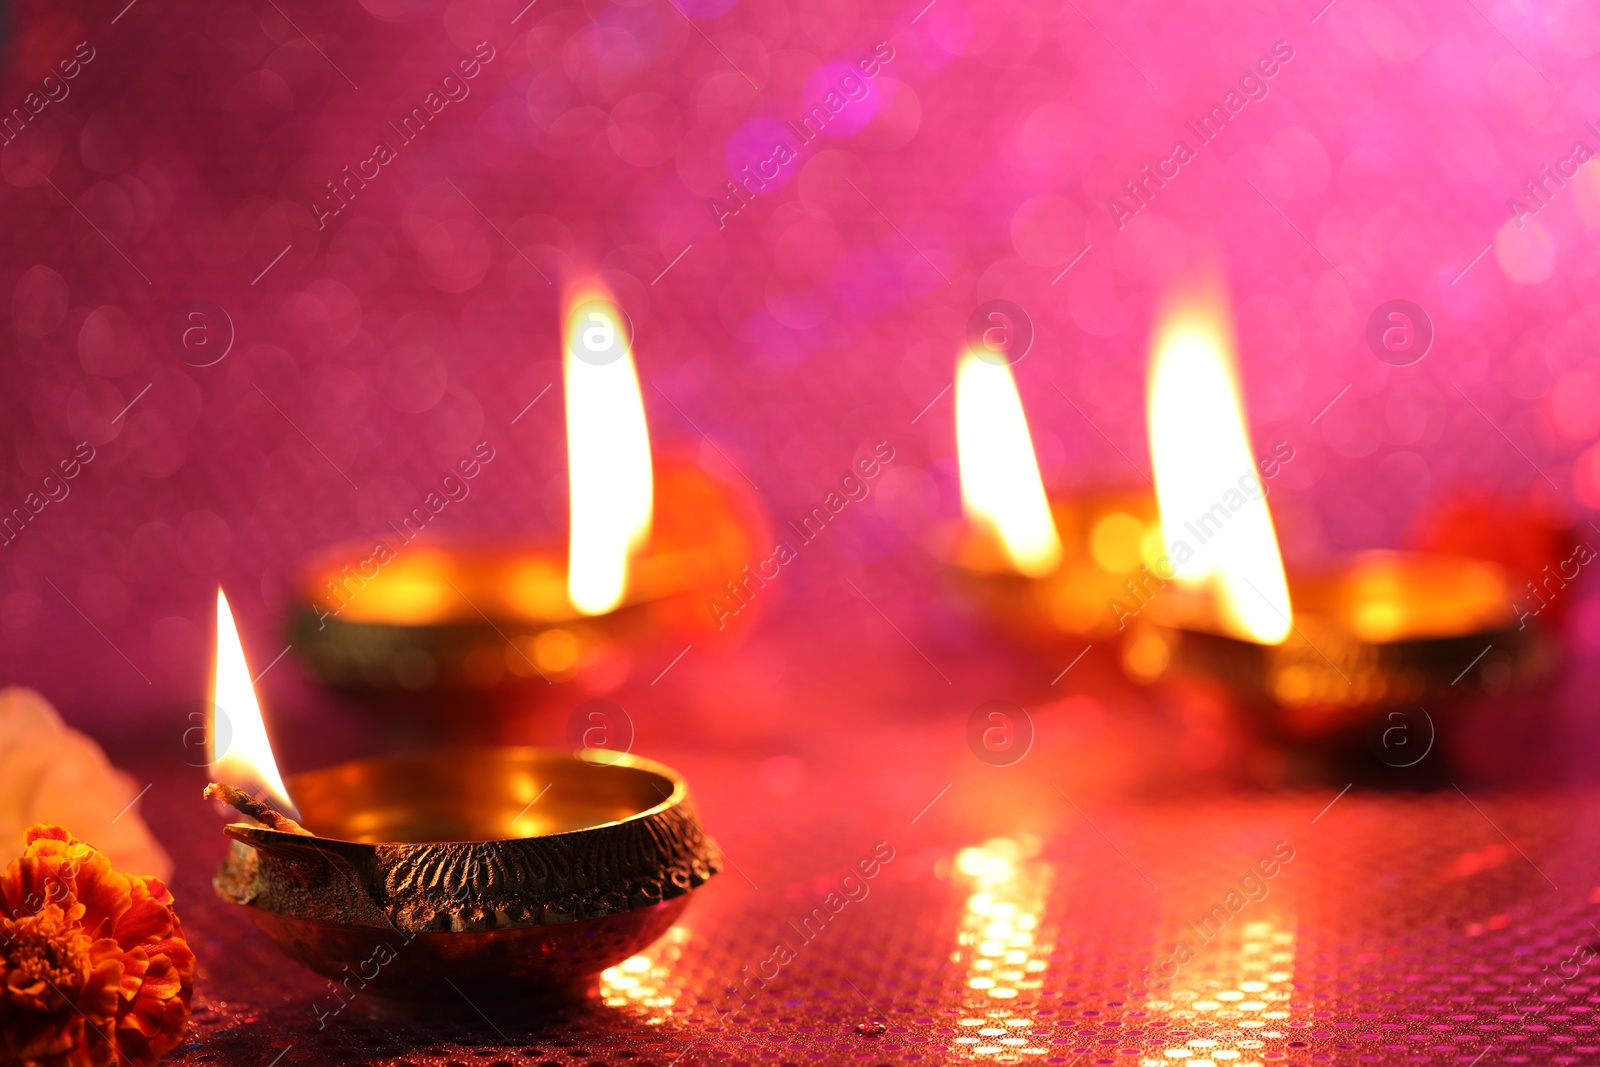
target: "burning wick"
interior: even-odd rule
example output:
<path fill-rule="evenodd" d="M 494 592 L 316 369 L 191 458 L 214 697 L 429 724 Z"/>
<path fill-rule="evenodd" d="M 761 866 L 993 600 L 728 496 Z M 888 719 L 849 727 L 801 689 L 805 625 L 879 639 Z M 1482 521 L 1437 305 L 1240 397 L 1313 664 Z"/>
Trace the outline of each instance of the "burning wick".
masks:
<path fill-rule="evenodd" d="M 268 804 L 256 799 L 237 787 L 222 783 L 209 783 L 202 794 L 207 799 L 219 799 L 239 812 L 262 823 L 273 830 L 307 836 L 315 836 L 312 832 Z"/>

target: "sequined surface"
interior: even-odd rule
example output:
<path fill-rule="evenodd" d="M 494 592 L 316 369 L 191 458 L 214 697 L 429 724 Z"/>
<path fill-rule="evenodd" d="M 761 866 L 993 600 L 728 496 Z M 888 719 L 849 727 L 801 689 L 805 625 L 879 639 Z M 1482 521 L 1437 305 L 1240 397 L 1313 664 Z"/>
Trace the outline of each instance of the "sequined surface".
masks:
<path fill-rule="evenodd" d="M 1600 1059 L 1595 1025 L 1600 866 L 1592 853 L 1600 796 L 1511 797 L 1448 788 L 1431 794 L 1387 795 L 1360 788 L 1219 794 L 1192 802 L 1121 803 L 1065 793 L 1059 767 L 1025 760 L 1009 771 L 950 762 L 952 780 L 912 799 L 901 771 L 875 787 L 866 775 L 827 775 L 776 801 L 747 761 L 678 752 L 734 865 L 697 894 L 683 922 L 645 953 L 608 972 L 585 1003 L 553 1013 L 448 1003 L 438 1021 L 373 1013 L 375 1005 L 299 970 L 208 889 L 207 865 L 222 849 L 214 815 L 169 781 L 153 814 L 180 848 L 179 903 L 201 962 L 200 1007 L 181 1063 L 514 1063 L 861 1063 L 1019 1062 L 1128 1064 L 1373 1063 L 1590 1063 Z M 939 767 L 945 752 L 908 734 L 900 747 Z"/>

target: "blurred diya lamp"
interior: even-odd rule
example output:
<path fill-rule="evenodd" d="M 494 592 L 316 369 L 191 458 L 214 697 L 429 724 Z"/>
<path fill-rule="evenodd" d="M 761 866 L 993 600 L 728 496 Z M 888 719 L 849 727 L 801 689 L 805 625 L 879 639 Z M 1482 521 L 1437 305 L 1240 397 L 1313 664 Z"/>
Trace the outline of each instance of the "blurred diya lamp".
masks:
<path fill-rule="evenodd" d="M 628 576 L 624 597 L 606 611 L 589 615 L 573 605 L 567 557 L 554 547 L 439 542 L 404 548 L 381 568 L 349 564 L 371 548 L 326 552 L 305 572 L 290 634 L 297 651 L 324 683 L 347 691 L 368 692 L 385 701 L 408 693 L 489 694 L 570 681 L 589 682 L 608 689 L 626 679 L 638 651 L 673 636 L 687 640 L 717 627 L 706 602 L 760 550 L 766 524 L 747 494 L 712 477 L 691 461 L 669 457 L 655 465 L 656 506 L 649 543 L 627 558 Z"/>
<path fill-rule="evenodd" d="M 1148 683 L 1185 669 L 1216 677 L 1255 703 L 1276 705 L 1275 725 L 1287 735 L 1314 735 L 1350 724 L 1352 715 L 1375 707 L 1453 701 L 1546 678 L 1554 664 L 1554 649 L 1544 626 L 1522 626 L 1510 602 L 1516 591 L 1505 569 L 1492 562 L 1451 555 L 1379 550 L 1360 553 L 1318 571 L 1290 574 L 1287 587 L 1293 606 L 1293 629 L 1279 642 L 1265 643 L 1218 624 L 1219 612 L 1206 598 L 1178 589 L 1131 629 L 1123 648 L 1123 666 L 1130 678 Z"/>
<path fill-rule="evenodd" d="M 964 520 L 946 527 L 934 552 L 947 563 L 946 579 L 953 590 L 1014 637 L 1040 647 L 1055 648 L 1066 634 L 1093 641 L 1113 638 L 1121 628 L 1109 604 L 1130 594 L 1141 567 L 1160 548 L 1161 536 L 1154 494 L 1147 488 L 1106 487 L 1052 500 L 1046 496 L 1017 386 L 1009 365 L 970 349 L 958 359 L 955 384 L 955 419 Z"/>
<path fill-rule="evenodd" d="M 607 690 L 624 681 L 638 647 L 671 638 L 684 640 L 716 626 L 706 602 L 766 545 L 766 524 L 749 492 L 716 479 L 685 457 L 653 458 L 625 317 L 608 298 L 591 288 L 569 303 L 564 363 L 571 527 L 566 547 L 445 543 L 354 546 L 324 554 L 305 572 L 291 632 L 294 647 L 320 678 L 334 687 L 377 694 L 386 701 L 409 692 L 494 693 L 574 679 Z"/>
<path fill-rule="evenodd" d="M 583 994 L 604 970 L 639 952 L 669 928 L 687 906 L 689 892 L 720 871 L 723 855 L 703 832 L 683 778 L 662 764 L 627 754 L 511 747 L 444 750 L 360 760 L 281 779 L 226 602 L 219 593 L 217 661 L 210 737 L 214 782 L 205 792 L 245 816 L 223 828 L 232 842 L 213 882 L 219 896 L 242 907 L 259 929 L 293 958 L 330 980 L 314 1011 L 321 1020 L 365 996 L 377 1007 L 457 1009 L 470 1016 L 478 1003 L 561 999 Z M 217 752 L 222 722 L 229 727 L 224 752 Z"/>
<path fill-rule="evenodd" d="M 1566 503 L 1557 500 L 1537 481 L 1525 493 L 1513 494 L 1475 489 L 1458 490 L 1430 502 L 1412 539 L 1414 548 L 1492 561 L 1505 566 L 1517 588 L 1513 595 L 1519 620 L 1536 618 L 1548 627 L 1559 627 L 1580 598 L 1568 587 L 1585 579 L 1596 553 L 1594 531 L 1579 526 Z"/>
<path fill-rule="evenodd" d="M 1057 651 L 1067 637 L 1098 641 L 1114 639 L 1120 633 L 1116 613 L 1107 606 L 1133 595 L 1148 555 L 1145 548 L 1161 543 L 1154 496 L 1148 489 L 1107 486 L 1049 500 L 1049 513 L 1061 547 L 1058 566 L 1035 577 L 1022 572 L 992 524 L 967 521 L 948 526 L 940 554 L 947 560 L 946 579 L 948 587 L 1012 637 L 1034 646 Z"/>
<path fill-rule="evenodd" d="M 1123 649 L 1123 668 L 1131 679 L 1148 683 L 1188 671 L 1220 678 L 1250 703 L 1275 705 L 1274 724 L 1289 734 L 1315 734 L 1344 725 L 1373 707 L 1452 701 L 1539 681 L 1554 667 L 1555 650 L 1543 626 L 1520 624 L 1508 600 L 1515 590 L 1505 569 L 1489 561 L 1431 553 L 1370 550 L 1315 572 L 1291 573 L 1287 584 L 1294 607 L 1293 627 L 1283 640 L 1268 644 L 1218 626 L 1217 606 L 1180 590 L 1131 630 Z"/>
<path fill-rule="evenodd" d="M 1443 553 L 1372 552 L 1292 576 L 1285 572 L 1265 485 L 1294 454 L 1285 442 L 1259 461 L 1252 453 L 1233 358 L 1232 330 L 1221 299 L 1211 293 L 1172 303 L 1156 331 L 1148 391 L 1148 422 L 1155 491 L 1107 490 L 1050 502 L 1043 487 L 1023 408 L 1009 367 L 968 351 L 958 363 L 954 406 L 964 519 L 947 552 L 954 584 L 1004 626 L 1034 643 L 1061 646 L 1064 635 L 1090 641 L 1120 638 L 1124 671 L 1137 682 L 1153 682 L 1182 667 L 1213 675 L 1243 697 L 1276 705 L 1278 723 L 1314 732 L 1331 724 L 1335 711 L 1458 695 L 1539 677 L 1550 667 L 1550 647 L 1512 608 L 1514 589 L 1505 569 L 1492 562 Z"/>
<path fill-rule="evenodd" d="M 1152 466 L 1166 549 L 1125 614 L 1136 630 L 1123 647 L 1124 668 L 1136 680 L 1152 681 L 1178 666 L 1216 676 L 1245 699 L 1277 705 L 1272 725 L 1291 734 L 1315 734 L 1349 725 L 1352 711 L 1455 697 L 1541 676 L 1549 667 L 1550 653 L 1538 630 L 1519 626 L 1508 572 L 1492 562 L 1447 554 L 1373 551 L 1289 576 L 1284 567 L 1264 485 L 1251 452 L 1234 361 L 1231 328 L 1220 300 L 1174 303 L 1156 333 L 1149 383 L 1148 420 Z"/>

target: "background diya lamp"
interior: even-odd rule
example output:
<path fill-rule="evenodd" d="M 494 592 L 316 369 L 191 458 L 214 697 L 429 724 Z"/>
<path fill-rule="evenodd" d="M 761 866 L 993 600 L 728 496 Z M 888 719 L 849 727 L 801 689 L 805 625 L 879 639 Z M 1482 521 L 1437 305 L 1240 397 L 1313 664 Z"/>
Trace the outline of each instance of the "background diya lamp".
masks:
<path fill-rule="evenodd" d="M 1288 585 L 1294 627 L 1281 641 L 1270 642 L 1217 621 L 1217 613 L 1199 601 L 1178 596 L 1137 630 L 1125 647 L 1124 665 L 1131 677 L 1153 681 L 1175 668 L 1196 669 L 1225 680 L 1236 692 L 1277 709 L 1266 721 L 1287 737 L 1313 736 L 1358 725 L 1367 711 L 1375 707 L 1451 701 L 1541 680 L 1551 672 L 1556 656 L 1545 626 L 1521 626 L 1510 602 L 1516 591 L 1504 568 L 1491 562 L 1450 555 L 1374 550 L 1329 564 L 1325 569 L 1291 574 Z"/>
<path fill-rule="evenodd" d="M 1069 497 L 1047 498 L 1020 397 L 1010 366 L 988 353 L 969 348 L 958 360 L 955 384 L 956 437 L 964 519 L 943 529 L 935 553 L 946 562 L 949 585 L 1008 633 L 1030 644 L 1056 649 L 1065 635 L 1103 641 L 1119 633 L 1119 620 L 1108 605 L 1133 593 L 1144 562 L 1161 544 L 1154 494 L 1146 487 L 1110 487 L 1079 491 Z"/>
<path fill-rule="evenodd" d="M 1507 570 L 1492 561 L 1442 553 L 1371 551 L 1290 573 L 1284 567 L 1260 466 L 1252 454 L 1233 360 L 1231 332 L 1221 301 L 1176 304 L 1156 334 L 1149 386 L 1149 443 L 1166 551 L 1150 568 L 1152 580 L 1138 599 L 1124 606 L 1131 632 L 1122 657 L 1129 677 L 1152 682 L 1176 666 L 1197 669 L 1218 678 L 1250 703 L 1276 709 L 1263 719 L 1274 731 L 1298 738 L 1345 729 L 1373 707 L 1455 698 L 1498 685 L 1540 677 L 1550 666 L 1550 650 L 1538 628 L 1521 626 L 1511 602 L 1516 592 Z"/>
<path fill-rule="evenodd" d="M 1391 703 L 1455 697 L 1544 676 L 1552 663 L 1550 643 L 1511 603 L 1518 593 L 1507 569 L 1493 560 L 1441 552 L 1373 551 L 1286 572 L 1267 500 L 1269 482 L 1295 454 L 1289 441 L 1258 456 L 1251 449 L 1232 353 L 1233 342 L 1224 299 L 1211 291 L 1171 302 L 1155 334 L 1147 413 L 1155 488 L 1095 489 L 1052 501 L 1046 496 L 1015 381 L 1005 362 L 968 350 L 957 363 L 956 432 L 964 518 L 941 547 L 954 586 L 1006 630 L 1034 644 L 1060 649 L 1066 639 L 1119 640 L 1124 671 L 1133 680 L 1148 684 L 1185 668 L 1215 677 L 1249 705 L 1266 706 L 1270 731 L 1311 736 L 1350 725 L 1352 713 Z"/>
<path fill-rule="evenodd" d="M 1473 488 L 1441 496 L 1428 506 L 1411 540 L 1421 551 L 1488 560 L 1504 567 L 1514 577 L 1513 607 L 1520 623 L 1536 619 L 1548 629 L 1560 627 L 1579 598 L 1572 587 L 1585 580 L 1600 541 L 1593 527 L 1578 522 L 1568 508 L 1549 493 L 1541 479 L 1521 494 Z"/>
<path fill-rule="evenodd" d="M 605 293 L 586 288 L 569 301 L 563 363 L 568 453 L 570 520 L 566 547 L 405 542 L 387 551 L 350 548 L 326 553 L 307 569 L 291 633 L 296 650 L 325 682 L 348 691 L 370 694 L 391 708 L 409 693 L 451 692 L 456 710 L 465 704 L 492 707 L 549 682 L 579 681 L 600 692 L 623 682 L 640 648 L 685 640 L 716 626 L 707 602 L 767 543 L 766 525 L 751 493 L 680 455 L 653 458 L 626 317 Z"/>
<path fill-rule="evenodd" d="M 235 630 L 219 594 L 217 666 L 211 739 L 215 781 L 205 792 L 247 817 L 223 828 L 233 843 L 213 882 L 219 896 L 241 906 L 258 928 L 292 957 L 330 980 L 318 1017 L 336 1014 L 359 996 L 379 1008 L 396 1003 L 471 1014 L 477 1003 L 558 999 L 583 994 L 603 970 L 637 953 L 669 928 L 687 906 L 688 893 L 721 870 L 723 859 L 715 843 L 702 832 L 684 780 L 668 767 L 637 756 L 510 747 L 445 750 L 356 761 L 280 778 Z"/>

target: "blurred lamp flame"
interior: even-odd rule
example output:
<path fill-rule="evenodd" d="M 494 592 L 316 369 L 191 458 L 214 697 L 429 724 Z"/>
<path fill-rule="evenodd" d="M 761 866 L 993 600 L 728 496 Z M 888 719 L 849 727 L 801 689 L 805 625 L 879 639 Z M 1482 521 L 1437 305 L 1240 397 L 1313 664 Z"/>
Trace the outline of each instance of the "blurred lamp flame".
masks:
<path fill-rule="evenodd" d="M 1232 352 L 1231 327 L 1222 300 L 1177 305 L 1167 314 L 1156 333 L 1148 391 L 1148 427 L 1156 493 L 1168 553 L 1178 582 L 1192 588 L 1209 588 L 1215 596 L 1224 628 L 1237 637 L 1263 644 L 1279 644 L 1291 633 L 1291 604 L 1276 534 L 1249 440 Z"/>
<path fill-rule="evenodd" d="M 653 478 L 649 439 L 638 378 L 623 318 L 610 297 L 589 289 L 568 304 L 563 362 L 567 431 L 570 507 L 568 596 L 576 610 L 587 615 L 602 614 L 615 608 L 626 594 L 630 556 L 649 538 L 653 505 Z"/>
<path fill-rule="evenodd" d="M 985 361 L 969 351 L 959 358 L 955 382 L 955 409 L 958 461 L 963 508 L 967 520 L 990 527 L 1016 569 L 1026 576 L 1041 577 L 1055 570 L 1061 560 L 1062 548 L 1045 493 L 1016 383 L 1008 365 Z"/>
<path fill-rule="evenodd" d="M 249 790 L 260 788 L 274 805 L 292 814 L 294 809 L 276 764 L 232 612 L 224 594 L 219 587 L 217 602 L 216 656 L 211 706 L 212 719 L 207 732 L 209 762 L 214 778 Z M 226 752 L 218 753 L 218 714 L 225 716 Z"/>

